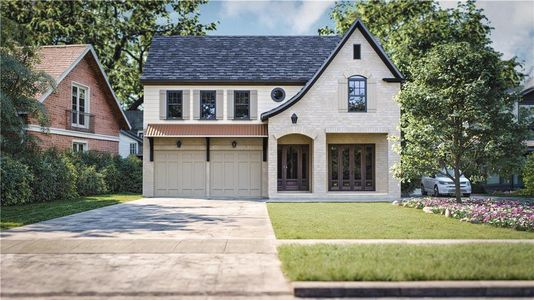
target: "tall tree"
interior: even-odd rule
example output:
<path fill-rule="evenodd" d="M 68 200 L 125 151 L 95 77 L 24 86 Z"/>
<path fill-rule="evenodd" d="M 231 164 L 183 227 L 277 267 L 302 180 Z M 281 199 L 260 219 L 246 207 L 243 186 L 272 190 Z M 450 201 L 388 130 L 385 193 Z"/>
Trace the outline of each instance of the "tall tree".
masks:
<path fill-rule="evenodd" d="M 182 1 L 176 0 L 148 1 L 129 0 L 103 1 L 94 0 L 86 1 L 81 0 L 67 1 L 28 1 L 8 0 L 2 2 L 2 15 L 24 26 L 30 34 L 35 45 L 88 43 L 93 45 L 116 93 L 125 106 L 142 103 L 143 94 L 142 87 L 139 81 L 151 42 L 154 35 L 201 35 L 216 28 L 216 23 L 201 24 L 199 20 L 199 10 L 201 5 L 207 3 L 207 0 Z"/>
<path fill-rule="evenodd" d="M 521 117 L 517 120 L 513 109 L 519 98 L 519 94 L 509 91 L 518 84 L 514 69 L 516 64 L 501 60 L 501 55 L 490 48 L 473 46 L 465 42 L 437 45 L 422 59 L 411 67 L 412 80 L 406 83 L 399 97 L 399 101 L 404 110 L 400 120 L 406 142 L 402 150 L 402 168 L 398 174 L 409 178 L 427 172 L 450 168 L 452 172 L 446 172 L 447 176 L 455 182 L 457 202 L 461 202 L 460 177 L 464 173 L 473 176 L 481 176 L 493 172 L 508 174 L 521 165 L 525 150 L 524 142 L 528 134 L 528 128 Z"/>
<path fill-rule="evenodd" d="M 1 128 L 0 137 L 1 152 L 14 154 L 22 152 L 32 146 L 34 140 L 25 129 L 25 118 L 32 118 L 36 120 L 43 126 L 48 125 L 48 119 L 44 108 L 41 103 L 35 100 L 36 95 L 43 93 L 54 86 L 52 78 L 45 73 L 33 70 L 32 66 L 37 60 L 35 48 L 27 46 L 25 38 L 27 36 L 21 28 L 11 21 L 2 18 L 0 50 L 0 78 L 0 124 Z"/>
<path fill-rule="evenodd" d="M 473 178 L 481 179 L 490 172 L 510 173 L 512 169 L 517 170 L 522 157 L 524 124 L 516 121 L 511 113 L 514 102 L 518 100 L 516 93 L 511 93 L 518 85 L 523 75 L 517 71 L 520 67 L 515 58 L 505 61 L 491 46 L 490 34 L 492 29 L 483 13 L 472 0 L 460 3 L 455 8 L 443 9 L 434 1 L 400 0 L 396 1 L 370 0 L 352 3 L 346 2 L 337 3 L 330 16 L 336 23 L 335 29 L 326 27 L 319 30 L 321 34 L 344 33 L 356 18 L 360 18 L 380 41 L 385 50 L 406 77 L 406 82 L 399 96 L 402 114 L 401 121 L 401 165 L 396 167 L 396 175 L 406 183 L 412 182 L 422 174 L 435 172 L 444 167 L 452 167 L 457 171 L 464 171 Z M 460 181 L 457 175 L 455 181 Z"/>

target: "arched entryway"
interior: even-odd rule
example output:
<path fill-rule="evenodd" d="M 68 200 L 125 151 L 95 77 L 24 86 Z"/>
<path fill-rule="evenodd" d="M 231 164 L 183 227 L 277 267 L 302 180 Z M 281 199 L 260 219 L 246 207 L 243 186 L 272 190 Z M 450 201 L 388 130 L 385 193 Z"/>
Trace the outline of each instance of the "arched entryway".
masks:
<path fill-rule="evenodd" d="M 311 138 L 301 134 L 289 134 L 279 138 L 277 141 L 277 191 L 311 191 L 311 185 L 313 142 Z"/>

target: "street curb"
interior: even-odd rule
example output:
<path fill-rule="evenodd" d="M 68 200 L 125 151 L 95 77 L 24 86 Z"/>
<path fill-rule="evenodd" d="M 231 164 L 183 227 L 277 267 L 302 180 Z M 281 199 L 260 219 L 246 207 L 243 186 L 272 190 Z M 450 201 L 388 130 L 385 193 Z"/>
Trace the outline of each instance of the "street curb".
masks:
<path fill-rule="evenodd" d="M 534 281 L 416 281 L 414 282 L 293 282 L 294 294 L 295 297 L 332 298 L 353 297 L 452 297 L 534 297 Z"/>

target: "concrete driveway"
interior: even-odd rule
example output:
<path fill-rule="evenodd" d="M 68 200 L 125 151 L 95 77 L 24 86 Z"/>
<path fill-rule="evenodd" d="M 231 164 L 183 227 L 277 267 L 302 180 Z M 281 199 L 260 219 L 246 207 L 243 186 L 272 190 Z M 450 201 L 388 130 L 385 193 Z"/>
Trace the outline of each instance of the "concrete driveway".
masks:
<path fill-rule="evenodd" d="M 199 199 L 168 199 L 152 198 L 129 202 L 17 228 L 1 232 L 1 299 L 13 298 L 80 299 L 151 299 L 155 298 L 172 299 L 270 298 L 281 299 L 292 298 L 289 285 L 280 270 L 280 264 L 276 256 L 275 239 L 264 201 L 203 200 Z"/>

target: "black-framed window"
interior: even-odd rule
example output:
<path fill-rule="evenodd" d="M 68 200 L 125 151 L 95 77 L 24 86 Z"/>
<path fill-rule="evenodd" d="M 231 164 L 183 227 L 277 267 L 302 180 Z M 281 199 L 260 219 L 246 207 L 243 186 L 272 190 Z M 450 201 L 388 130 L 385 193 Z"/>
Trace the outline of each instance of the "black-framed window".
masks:
<path fill-rule="evenodd" d="M 183 95 L 182 91 L 167 91 L 167 119 L 182 119 L 183 115 Z"/>
<path fill-rule="evenodd" d="M 366 78 L 362 76 L 357 75 L 349 78 L 348 81 L 348 112 L 367 112 L 367 91 Z"/>
<path fill-rule="evenodd" d="M 359 44 L 354 44 L 353 47 L 353 59 L 361 59 L 361 45 Z"/>
<path fill-rule="evenodd" d="M 234 91 L 234 119 L 250 119 L 250 91 Z"/>
<path fill-rule="evenodd" d="M 216 91 L 200 91 L 200 118 L 204 120 L 216 120 Z"/>

